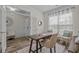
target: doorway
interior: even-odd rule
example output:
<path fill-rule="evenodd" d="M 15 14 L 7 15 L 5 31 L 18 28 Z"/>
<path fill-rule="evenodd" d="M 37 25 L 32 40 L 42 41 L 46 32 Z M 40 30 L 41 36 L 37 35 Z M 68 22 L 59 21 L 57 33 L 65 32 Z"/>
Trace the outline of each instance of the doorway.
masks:
<path fill-rule="evenodd" d="M 7 52 L 12 50 L 15 49 L 13 50 L 20 48 L 27 45 L 24 43 L 28 43 L 26 39 L 22 37 L 28 37 L 26 36 L 30 35 L 30 31 L 31 27 L 30 25 L 30 21 L 31 17 L 30 19 L 30 13 L 29 12 L 25 12 L 27 13 L 25 14 L 20 13 L 24 10 L 19 9 L 17 9 L 22 11 L 20 12 L 15 11 L 17 10 L 13 11 L 7 8 L 6 13 L 7 14 L 6 19 L 6 27 L 7 39 L 6 37 L 7 41 L 6 44 L 7 42 L 7 50 L 6 48 Z M 22 44 L 21 45 L 21 43 L 22 43 Z M 9 49 L 10 49 L 10 50 L 9 51 Z"/>

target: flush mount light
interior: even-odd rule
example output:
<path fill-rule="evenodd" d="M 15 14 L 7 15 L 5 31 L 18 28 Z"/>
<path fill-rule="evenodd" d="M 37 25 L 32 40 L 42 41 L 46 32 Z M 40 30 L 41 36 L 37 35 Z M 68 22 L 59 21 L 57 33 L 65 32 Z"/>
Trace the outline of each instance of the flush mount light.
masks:
<path fill-rule="evenodd" d="M 15 11 L 17 9 L 9 6 L 6 7 L 12 11 Z"/>
<path fill-rule="evenodd" d="M 11 12 L 12 11 L 15 11 L 16 9 L 12 7 L 10 7 Z"/>
<path fill-rule="evenodd" d="M 11 7 L 10 10 L 15 11 L 16 9 Z"/>

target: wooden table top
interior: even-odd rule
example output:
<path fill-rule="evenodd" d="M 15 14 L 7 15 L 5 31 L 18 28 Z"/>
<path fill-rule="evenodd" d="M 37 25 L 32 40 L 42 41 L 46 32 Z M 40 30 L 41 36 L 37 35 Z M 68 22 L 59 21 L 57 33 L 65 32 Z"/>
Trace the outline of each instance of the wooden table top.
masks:
<path fill-rule="evenodd" d="M 31 39 L 37 40 L 45 38 L 52 36 L 53 33 L 44 33 L 40 34 L 37 34 L 29 36 Z"/>

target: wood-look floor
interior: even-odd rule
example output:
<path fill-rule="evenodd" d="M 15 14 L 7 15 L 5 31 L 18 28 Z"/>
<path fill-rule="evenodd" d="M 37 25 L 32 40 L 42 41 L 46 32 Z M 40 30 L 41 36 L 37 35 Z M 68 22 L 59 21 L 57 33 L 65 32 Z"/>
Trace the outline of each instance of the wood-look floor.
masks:
<path fill-rule="evenodd" d="M 29 45 L 30 41 L 29 43 L 30 40 L 29 40 L 24 37 L 20 37 L 22 38 L 10 39 L 12 40 L 7 40 L 7 47 L 6 52 L 13 52 L 17 50 L 21 49 Z"/>

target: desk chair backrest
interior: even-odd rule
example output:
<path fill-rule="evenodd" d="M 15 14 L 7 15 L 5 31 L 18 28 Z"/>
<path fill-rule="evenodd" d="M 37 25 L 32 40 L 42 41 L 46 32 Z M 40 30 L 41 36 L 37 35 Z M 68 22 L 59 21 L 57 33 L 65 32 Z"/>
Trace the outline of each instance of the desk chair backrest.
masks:
<path fill-rule="evenodd" d="M 55 45 L 57 41 L 57 35 L 59 34 L 54 34 L 45 42 L 44 46 L 48 48 L 53 48 Z"/>

